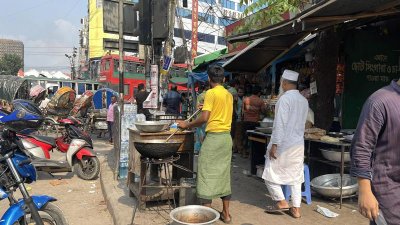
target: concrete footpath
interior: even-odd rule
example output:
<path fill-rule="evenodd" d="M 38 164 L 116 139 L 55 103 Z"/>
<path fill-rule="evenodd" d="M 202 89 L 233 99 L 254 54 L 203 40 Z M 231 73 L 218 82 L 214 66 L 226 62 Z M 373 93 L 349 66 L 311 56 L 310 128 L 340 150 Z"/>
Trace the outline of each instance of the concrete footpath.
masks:
<path fill-rule="evenodd" d="M 232 224 L 243 225 L 263 225 L 268 224 L 307 225 L 314 224 L 335 225 L 339 224 L 344 225 L 359 225 L 368 224 L 368 221 L 358 213 L 355 199 L 345 200 L 343 207 L 339 210 L 339 204 L 330 200 L 320 199 L 313 196 L 313 203 L 310 205 L 302 204 L 302 218 L 295 219 L 286 214 L 271 215 L 264 212 L 264 209 L 267 205 L 272 203 L 265 186 L 261 179 L 252 176 L 248 176 L 248 159 L 244 159 L 236 155 L 232 162 L 232 181 L 233 195 L 231 205 L 231 213 L 233 220 Z M 102 163 L 102 168 L 100 180 L 102 189 L 107 206 L 113 219 L 115 225 L 127 225 L 131 224 L 142 225 L 165 225 L 170 223 L 168 206 L 152 206 L 142 212 L 136 211 L 134 223 L 131 223 L 136 201 L 129 194 L 125 181 L 118 181 L 114 179 L 114 174 L 111 168 L 113 158 L 109 154 Z M 339 214 L 337 218 L 327 218 L 316 212 L 317 204 Z M 212 205 L 216 210 L 221 211 L 222 205 L 220 200 L 214 200 Z M 217 225 L 223 224 L 220 220 Z"/>

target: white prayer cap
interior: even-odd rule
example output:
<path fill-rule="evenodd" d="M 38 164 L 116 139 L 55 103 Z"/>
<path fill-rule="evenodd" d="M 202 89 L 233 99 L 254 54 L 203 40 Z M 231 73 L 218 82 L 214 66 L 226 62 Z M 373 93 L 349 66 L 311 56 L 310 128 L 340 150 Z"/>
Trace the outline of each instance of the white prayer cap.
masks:
<path fill-rule="evenodd" d="M 284 70 L 282 77 L 283 78 L 287 80 L 293 81 L 297 81 L 298 79 L 299 73 L 296 72 L 291 70 Z"/>

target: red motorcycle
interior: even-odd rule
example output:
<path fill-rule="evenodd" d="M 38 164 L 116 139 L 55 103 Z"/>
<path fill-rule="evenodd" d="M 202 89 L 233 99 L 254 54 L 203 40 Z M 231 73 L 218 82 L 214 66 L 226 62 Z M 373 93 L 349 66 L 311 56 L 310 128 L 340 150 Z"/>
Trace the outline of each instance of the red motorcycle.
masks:
<path fill-rule="evenodd" d="M 66 172 L 70 172 L 74 171 L 81 179 L 90 180 L 97 178 L 100 171 L 100 163 L 93 149 L 93 143 L 89 134 L 77 127 L 81 125 L 80 121 L 72 117 L 70 117 L 59 120 L 57 125 L 63 126 L 65 128 L 61 136 L 54 138 L 45 136 L 33 135 L 19 135 L 21 147 L 23 147 L 31 157 L 33 165 L 40 171 L 44 171 L 49 173 Z M 54 149 L 66 154 L 66 159 L 63 161 L 51 159 L 50 152 L 54 150 Z"/>

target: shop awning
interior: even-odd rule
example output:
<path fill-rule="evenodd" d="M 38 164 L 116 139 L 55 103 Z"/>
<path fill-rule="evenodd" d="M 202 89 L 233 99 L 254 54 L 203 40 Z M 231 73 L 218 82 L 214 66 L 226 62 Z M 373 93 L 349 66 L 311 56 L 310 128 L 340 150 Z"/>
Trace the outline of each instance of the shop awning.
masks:
<path fill-rule="evenodd" d="M 228 49 L 226 48 L 224 48 L 207 54 L 204 54 L 194 58 L 194 65 L 196 66 L 203 63 L 209 62 L 215 60 L 228 53 Z"/>
<path fill-rule="evenodd" d="M 206 70 L 207 70 L 208 65 L 215 62 L 215 61 L 219 61 L 221 60 L 232 56 L 232 54 L 229 54 L 227 48 L 223 48 L 223 49 L 212 52 L 208 54 L 206 54 L 199 56 L 194 59 L 194 66 L 192 69 L 193 72 L 203 72 Z"/>
<path fill-rule="evenodd" d="M 280 57 L 286 53 L 298 43 L 305 38 L 306 34 L 302 33 L 297 34 L 275 37 L 261 38 L 256 40 L 251 44 L 239 53 L 222 65 L 227 71 L 236 72 L 248 72 L 257 73 L 265 67 L 271 62 L 275 60 Z"/>
<path fill-rule="evenodd" d="M 400 1 L 396 0 L 322 0 L 317 4 L 300 13 L 293 18 L 259 30 L 228 37 L 227 40 L 232 43 L 254 40 L 254 42 L 228 61 L 223 66 L 227 71 L 238 72 L 251 72 L 255 73 L 259 72 L 288 51 L 304 38 L 312 33 L 317 32 L 322 29 L 328 27 L 341 23 L 361 19 L 369 19 L 384 16 L 400 14 L 400 10 L 396 8 L 400 6 Z"/>
<path fill-rule="evenodd" d="M 259 30 L 249 32 L 228 37 L 226 38 L 229 43 L 248 41 L 264 37 L 294 34 L 302 32 L 314 32 L 318 30 L 344 22 L 377 17 L 382 16 L 394 15 L 399 14 L 400 10 L 399 8 L 400 4 L 399 0 L 330 0 L 323 0 L 318 3 L 303 11 L 290 20 L 286 20 Z"/>

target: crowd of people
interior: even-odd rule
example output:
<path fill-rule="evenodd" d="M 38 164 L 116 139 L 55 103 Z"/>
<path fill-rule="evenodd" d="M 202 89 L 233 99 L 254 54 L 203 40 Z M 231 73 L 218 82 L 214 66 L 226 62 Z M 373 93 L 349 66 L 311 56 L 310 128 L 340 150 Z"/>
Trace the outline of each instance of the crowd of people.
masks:
<path fill-rule="evenodd" d="M 218 66 L 210 66 L 208 70 L 209 81 L 199 85 L 195 103 L 197 108 L 201 109 L 201 113 L 191 122 L 185 121 L 179 122 L 178 126 L 182 129 L 196 128 L 197 137 L 198 141 L 195 146 L 195 150 L 199 152 L 197 183 L 197 195 L 203 205 L 211 207 L 212 199 L 221 198 L 223 205 L 223 210 L 220 216 L 223 222 L 231 224 L 232 220 L 229 207 L 232 194 L 231 185 L 231 161 L 233 153 L 238 153 L 245 159 L 248 155 L 245 131 L 256 128 L 266 111 L 266 105 L 261 98 L 261 88 L 257 86 L 242 86 L 234 80 L 226 84 L 223 67 Z M 393 81 L 390 85 L 378 91 L 368 99 L 362 112 L 352 147 L 352 162 L 351 175 L 358 177 L 360 189 L 359 194 L 359 207 L 361 213 L 372 221 L 384 220 L 396 225 L 399 220 L 398 213 L 398 202 L 395 197 L 398 193 L 398 155 L 396 151 L 399 147 L 397 136 L 398 132 L 395 128 L 397 123 L 399 90 L 400 81 Z M 273 129 L 270 142 L 266 148 L 265 167 L 262 176 L 269 193 L 275 204 L 267 206 L 265 212 L 270 213 L 282 212 L 286 211 L 295 218 L 301 218 L 301 185 L 304 181 L 303 165 L 304 161 L 304 130 L 314 124 L 313 113 L 308 104 L 310 96 L 309 90 L 304 89 L 300 92 L 297 88 L 299 73 L 286 69 L 281 76 L 280 91 L 279 97 L 275 107 Z M 185 115 L 189 112 L 189 96 L 185 93 L 179 93 L 176 86 L 172 86 L 168 93 L 163 97 L 163 104 L 166 114 Z M 149 110 L 142 107 L 148 95 L 143 84 L 140 84 L 135 99 L 138 106 L 138 113 L 150 115 Z M 117 102 L 114 96 L 107 115 L 107 122 L 112 128 L 113 118 L 112 106 Z M 281 186 L 289 186 L 291 193 L 291 206 L 285 198 Z M 110 143 L 113 139 L 110 129 Z M 395 169 L 387 170 L 388 165 Z M 391 191 L 384 191 L 388 186 Z"/>

